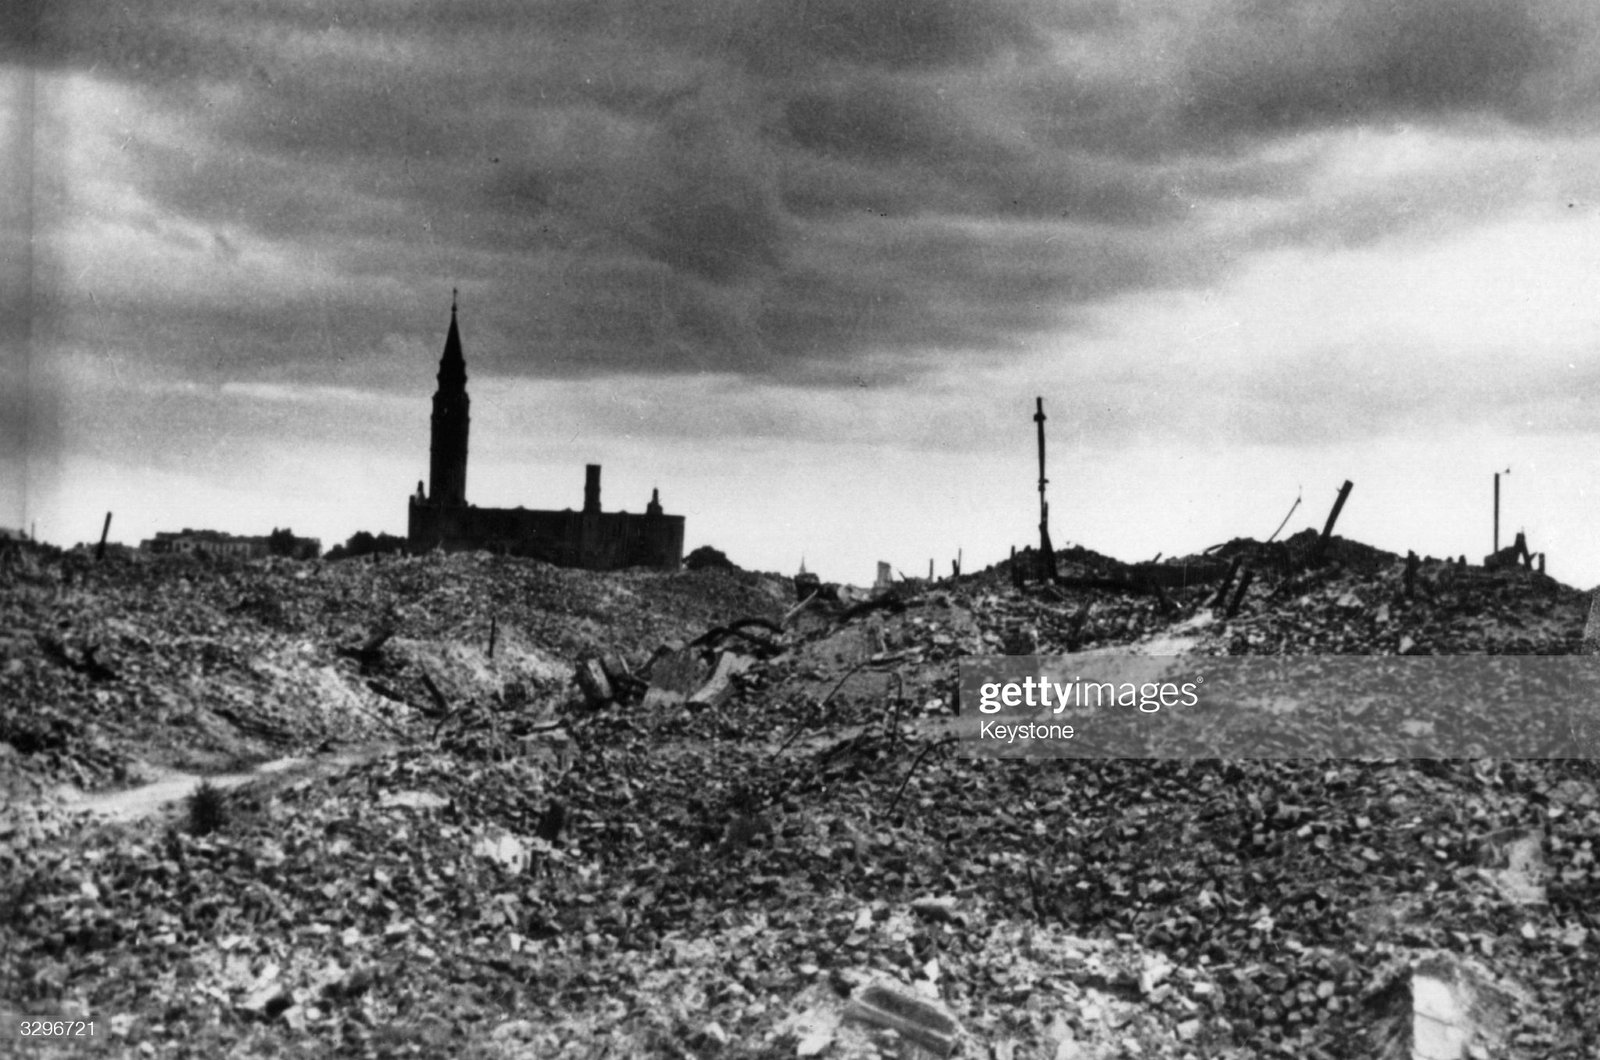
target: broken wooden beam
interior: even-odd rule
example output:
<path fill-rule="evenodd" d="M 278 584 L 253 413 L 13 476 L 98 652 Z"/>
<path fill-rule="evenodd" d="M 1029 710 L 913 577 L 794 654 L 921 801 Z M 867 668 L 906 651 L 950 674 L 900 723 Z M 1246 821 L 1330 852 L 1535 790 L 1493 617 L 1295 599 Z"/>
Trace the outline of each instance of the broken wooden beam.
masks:
<path fill-rule="evenodd" d="M 819 596 L 818 592 L 813 591 L 797 604 L 784 613 L 779 623 L 779 627 L 787 627 L 789 623 L 814 602 Z"/>
<path fill-rule="evenodd" d="M 1243 554 L 1236 553 L 1232 558 L 1227 572 L 1218 586 L 1214 595 L 1210 601 L 1209 606 L 1213 608 L 1221 607 L 1227 600 L 1228 591 L 1231 587 L 1243 561 Z"/>
<path fill-rule="evenodd" d="M 1582 640 L 1580 654 L 1587 655 L 1595 655 L 1600 654 L 1600 590 L 1596 590 L 1591 595 L 1590 605 Z"/>
<path fill-rule="evenodd" d="M 112 519 L 112 512 L 108 511 L 106 514 L 100 539 L 96 551 L 95 557 L 97 562 L 102 561 L 104 558 L 108 535 Z"/>
<path fill-rule="evenodd" d="M 897 983 L 875 982 L 863 987 L 853 996 L 845 1012 L 845 1019 L 891 1029 L 907 1040 L 940 1057 L 948 1056 L 955 1048 L 962 1032 L 961 1026 L 941 1002 L 924 997 Z"/>
<path fill-rule="evenodd" d="M 451 713 L 450 704 L 429 673 L 425 671 L 421 675 L 421 679 L 424 686 L 435 706 L 437 715 L 446 716 Z"/>
<path fill-rule="evenodd" d="M 1315 553 L 1318 560 L 1323 555 L 1332 537 L 1334 528 L 1353 487 L 1353 483 L 1347 479 L 1340 488 L 1338 495 L 1319 538 Z"/>

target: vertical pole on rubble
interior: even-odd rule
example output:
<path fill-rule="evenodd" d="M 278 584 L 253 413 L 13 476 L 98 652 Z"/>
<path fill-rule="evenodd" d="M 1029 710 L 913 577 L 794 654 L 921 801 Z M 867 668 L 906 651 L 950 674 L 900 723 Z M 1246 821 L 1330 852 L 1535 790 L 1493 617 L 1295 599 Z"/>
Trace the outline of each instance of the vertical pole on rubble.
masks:
<path fill-rule="evenodd" d="M 1033 418 L 1036 424 L 1039 471 L 1038 488 L 1040 499 L 1040 546 L 1044 577 L 1049 581 L 1054 582 L 1057 576 L 1056 567 L 1048 526 L 1048 502 L 1046 496 L 1047 479 L 1046 474 L 1045 443 L 1045 416 L 1042 405 L 1042 396 L 1036 398 L 1036 412 Z"/>
<path fill-rule="evenodd" d="M 1498 553 L 1500 549 L 1499 541 L 1500 507 L 1500 478 L 1502 474 L 1509 475 L 1511 469 L 1507 468 L 1502 472 L 1495 472 L 1494 477 L 1493 502 L 1493 553 Z"/>
<path fill-rule="evenodd" d="M 112 511 L 106 513 L 101 536 L 96 551 L 96 562 L 102 561 L 104 557 L 108 534 L 112 519 Z"/>

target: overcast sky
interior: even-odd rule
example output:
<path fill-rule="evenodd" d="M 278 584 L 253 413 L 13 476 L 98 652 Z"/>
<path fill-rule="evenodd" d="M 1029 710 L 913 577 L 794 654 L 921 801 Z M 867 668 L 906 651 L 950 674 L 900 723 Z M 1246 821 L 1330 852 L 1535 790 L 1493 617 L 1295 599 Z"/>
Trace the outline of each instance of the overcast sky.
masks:
<path fill-rule="evenodd" d="M 455 287 L 473 400 L 468 499 L 483 506 L 579 507 L 585 462 L 603 463 L 605 507 L 641 511 L 652 487 L 688 522 L 687 547 L 713 543 L 743 565 L 866 582 L 879 558 L 912 575 L 964 552 L 969 570 L 1037 537 L 1033 398 L 1046 400 L 1054 537 L 1130 559 L 1193 551 L 1235 536 L 1266 537 L 1302 495 L 1286 533 L 1323 520 L 1343 479 L 1356 482 L 1340 531 L 1390 549 L 1483 556 L 1491 544 L 1492 473 L 1505 470 L 1503 537 L 1522 527 L 1564 581 L 1600 582 L 1600 8 L 1589 0 L 1090 0 L 572 0 L 29 0 L 0 14 L 4 259 L 4 522 L 63 544 L 94 538 L 108 509 L 116 540 L 194 525 L 255 534 L 286 525 L 332 544 L 359 529 L 404 533 L 406 498 L 427 470 L 428 411 Z"/>

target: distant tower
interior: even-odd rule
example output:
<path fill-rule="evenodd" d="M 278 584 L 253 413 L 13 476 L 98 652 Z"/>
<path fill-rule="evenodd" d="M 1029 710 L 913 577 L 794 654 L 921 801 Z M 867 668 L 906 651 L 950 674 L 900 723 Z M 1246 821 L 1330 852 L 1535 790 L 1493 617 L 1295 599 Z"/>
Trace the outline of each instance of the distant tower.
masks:
<path fill-rule="evenodd" d="M 430 457 L 429 500 L 434 506 L 465 507 L 465 488 L 468 456 L 469 398 L 466 389 L 467 378 L 456 317 L 457 311 L 456 299 L 453 291 L 450 325 L 437 377 L 438 388 L 433 398 Z"/>

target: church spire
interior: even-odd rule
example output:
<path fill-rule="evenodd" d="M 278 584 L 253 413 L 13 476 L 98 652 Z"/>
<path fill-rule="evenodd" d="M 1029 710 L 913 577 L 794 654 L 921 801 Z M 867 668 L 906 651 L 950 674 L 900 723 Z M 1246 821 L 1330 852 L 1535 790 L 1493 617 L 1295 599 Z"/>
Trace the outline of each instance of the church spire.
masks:
<path fill-rule="evenodd" d="M 433 398 L 430 456 L 429 501 L 435 505 L 447 507 L 461 507 L 466 505 L 465 491 L 470 417 L 470 402 L 466 389 L 467 378 L 457 319 L 457 294 L 453 291 L 450 323 L 437 377 L 438 388 Z"/>
<path fill-rule="evenodd" d="M 464 359 L 457 321 L 457 291 L 453 289 L 452 295 L 451 318 L 437 379 L 441 389 L 464 390 L 467 380 Z"/>

